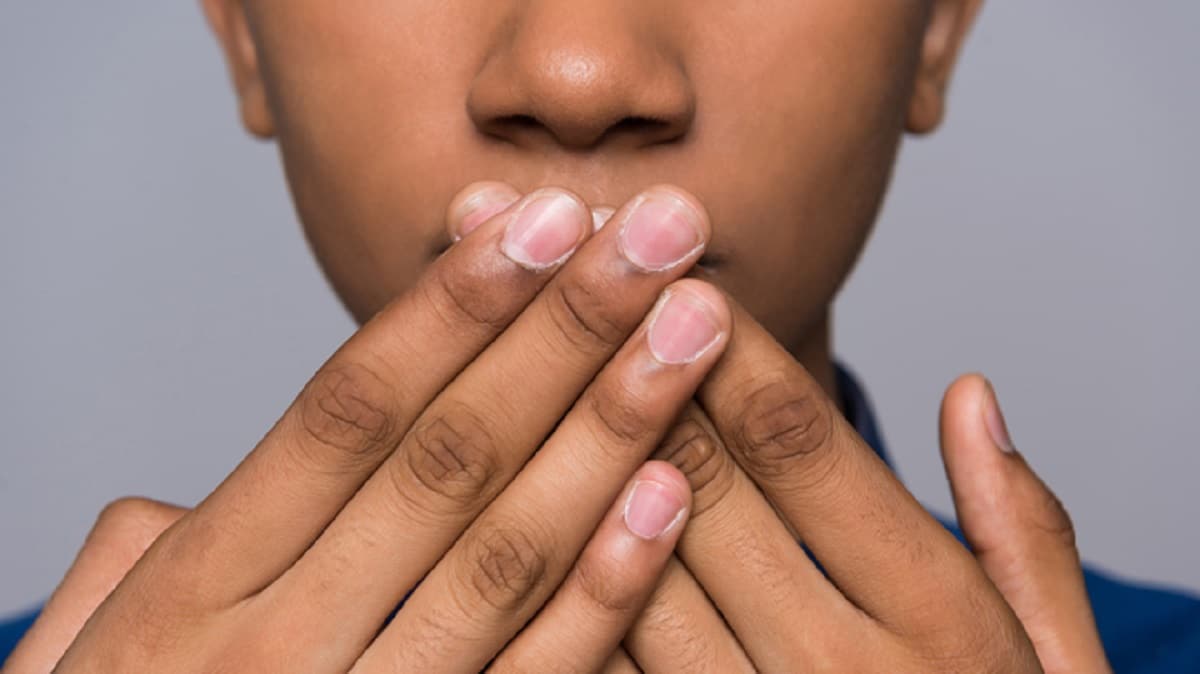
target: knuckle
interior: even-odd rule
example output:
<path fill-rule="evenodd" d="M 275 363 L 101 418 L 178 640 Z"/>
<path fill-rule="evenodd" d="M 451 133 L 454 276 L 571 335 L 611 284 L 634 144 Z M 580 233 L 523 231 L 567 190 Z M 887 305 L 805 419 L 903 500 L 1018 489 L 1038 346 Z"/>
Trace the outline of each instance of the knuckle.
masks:
<path fill-rule="evenodd" d="M 701 423 L 689 417 L 677 425 L 662 444 L 658 456 L 678 468 L 686 477 L 693 493 L 692 520 L 700 516 L 724 498 L 733 486 L 734 467 L 728 455 L 715 437 Z"/>
<path fill-rule="evenodd" d="M 676 671 L 695 673 L 714 671 L 713 664 L 717 660 L 714 646 L 711 641 L 674 607 L 662 606 L 649 607 L 638 627 L 646 632 L 640 637 L 647 642 L 667 645 L 660 647 L 669 649 L 670 660 L 677 666 Z"/>
<path fill-rule="evenodd" d="M 93 530 L 102 531 L 117 528 L 123 528 L 132 524 L 139 524 L 148 522 L 154 517 L 156 504 L 146 499 L 135 497 L 124 497 L 113 501 L 104 506 L 100 512 Z"/>
<path fill-rule="evenodd" d="M 176 509 L 151 500 L 134 497 L 124 497 L 108 504 L 101 510 L 86 543 L 87 547 L 102 547 L 114 554 L 123 557 L 128 553 L 141 554 L 183 513 L 182 509 Z"/>
<path fill-rule="evenodd" d="M 481 600 L 498 611 L 506 613 L 515 613 L 528 603 L 536 592 L 545 583 L 550 560 L 548 552 L 520 527 L 503 525 L 489 528 L 480 534 L 468 547 L 469 552 L 466 561 L 470 566 L 469 576 L 471 585 Z"/>
<path fill-rule="evenodd" d="M 464 511 L 469 511 L 489 498 L 491 489 L 500 470 L 496 446 L 481 417 L 465 405 L 457 404 L 450 410 L 427 421 L 419 421 L 411 434 L 402 462 L 412 476 L 426 489 Z M 396 486 L 402 490 L 408 488 L 405 484 Z"/>
<path fill-rule="evenodd" d="M 379 671 L 408 671 L 412 666 L 412 662 L 450 662 L 462 654 L 456 652 L 457 646 L 472 637 L 467 616 L 462 615 L 454 605 L 441 604 L 416 614 L 416 625 L 413 632 L 421 638 L 409 639 L 406 647 L 407 653 L 400 649 L 380 649 L 380 656 L 385 663 L 390 658 L 394 658 L 394 669 L 383 667 Z"/>
<path fill-rule="evenodd" d="M 601 381 L 598 386 L 585 395 L 586 406 L 599 429 L 601 437 L 607 441 L 615 441 L 618 446 L 642 445 L 650 437 L 654 430 L 647 413 L 648 406 L 618 377 L 614 377 Z M 611 442 L 600 442 L 601 447 L 609 447 Z"/>
<path fill-rule="evenodd" d="M 813 459 L 831 445 L 830 440 L 834 430 L 833 413 L 829 405 L 821 396 L 802 384 L 783 378 L 773 377 L 765 382 L 758 383 L 746 398 L 734 425 L 738 444 L 749 469 L 757 474 L 768 477 L 779 477 L 795 468 L 796 462 Z"/>
<path fill-rule="evenodd" d="M 978 674 L 996 674 L 1031 671 L 1029 662 L 1022 662 L 1021 654 L 1028 652 L 1022 628 L 993 611 L 984 611 L 952 620 L 944 620 L 939 630 L 926 632 L 916 650 L 921 671 L 950 673 L 967 672 Z"/>
<path fill-rule="evenodd" d="M 598 560 L 584 556 L 577 564 L 574 571 L 575 582 L 588 602 L 603 612 L 623 615 L 631 612 L 637 608 L 640 596 L 639 589 L 627 579 L 622 577 L 619 566 L 611 560 Z"/>
<path fill-rule="evenodd" d="M 479 327 L 490 333 L 504 328 L 511 318 L 512 302 L 503 301 L 507 286 L 500 283 L 484 270 L 468 266 L 458 269 L 447 266 L 434 265 L 426 295 L 431 305 L 449 327 L 461 329 L 464 324 Z"/>
<path fill-rule="evenodd" d="M 957 568 L 941 568 L 938 574 L 943 591 L 929 596 L 910 611 L 903 628 L 895 626 L 896 633 L 906 641 L 926 666 L 922 671 L 943 672 L 973 672 L 995 674 L 1029 670 L 1016 661 L 1027 645 L 1024 631 L 1018 619 L 998 595 L 982 588 L 977 570 L 969 567 Z"/>
<path fill-rule="evenodd" d="M 628 326 L 616 316 L 611 299 L 615 294 L 599 292 L 585 281 L 574 277 L 563 276 L 549 287 L 549 312 L 556 329 L 575 349 L 588 353 L 608 352 L 620 346 L 627 334 Z"/>
<path fill-rule="evenodd" d="M 301 395 L 299 416 L 303 431 L 321 447 L 337 450 L 352 459 L 372 461 L 390 446 L 389 440 L 397 427 L 394 390 L 370 368 L 359 363 L 333 362 L 315 375 Z"/>
<path fill-rule="evenodd" d="M 1031 525 L 1038 530 L 1063 547 L 1074 550 L 1077 545 L 1076 531 L 1072 520 L 1062 501 L 1051 491 L 1043 486 L 1040 506 L 1035 509 L 1032 517 Z"/>

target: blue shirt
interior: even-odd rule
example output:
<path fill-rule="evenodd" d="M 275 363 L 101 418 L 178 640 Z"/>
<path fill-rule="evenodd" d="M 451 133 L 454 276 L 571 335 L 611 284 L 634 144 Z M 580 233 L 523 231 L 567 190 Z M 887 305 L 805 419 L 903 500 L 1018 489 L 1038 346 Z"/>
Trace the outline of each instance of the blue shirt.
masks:
<path fill-rule="evenodd" d="M 1112 665 L 1118 674 L 1163 674 L 1200 673 L 1200 598 L 1175 591 L 1122 581 L 1085 567 L 1085 578 L 1101 637 Z M 867 443 L 886 461 L 890 462 L 868 400 L 856 380 L 845 369 L 839 369 L 838 377 L 847 417 Z M 0 621 L 0 663 L 5 659 L 32 624 L 37 614 L 36 610 L 7 621 Z M 951 524 L 946 525 L 962 540 L 961 532 Z"/>

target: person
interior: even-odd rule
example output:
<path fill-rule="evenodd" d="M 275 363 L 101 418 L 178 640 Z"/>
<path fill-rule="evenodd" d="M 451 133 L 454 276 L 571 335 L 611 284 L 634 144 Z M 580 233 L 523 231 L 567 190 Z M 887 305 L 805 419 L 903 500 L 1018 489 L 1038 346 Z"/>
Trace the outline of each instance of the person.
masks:
<path fill-rule="evenodd" d="M 524 0 L 335 3 L 312 0 L 202 0 L 227 59 L 246 129 L 277 142 L 301 222 L 323 270 L 361 328 L 317 373 L 247 459 L 194 510 L 127 498 L 107 507 L 67 576 L 40 613 L 6 627 L 12 639 L 29 628 L 4 671 L 624 672 L 861 671 L 918 672 L 1179 672 L 1200 670 L 1200 600 L 1130 584 L 1081 569 L 1068 516 L 1013 446 L 991 385 L 970 374 L 950 385 L 941 410 L 942 451 L 962 531 L 927 514 L 889 469 L 864 393 L 832 356 L 829 307 L 869 236 L 903 135 L 931 133 L 943 118 L 948 82 L 981 0 L 724 3 Z"/>

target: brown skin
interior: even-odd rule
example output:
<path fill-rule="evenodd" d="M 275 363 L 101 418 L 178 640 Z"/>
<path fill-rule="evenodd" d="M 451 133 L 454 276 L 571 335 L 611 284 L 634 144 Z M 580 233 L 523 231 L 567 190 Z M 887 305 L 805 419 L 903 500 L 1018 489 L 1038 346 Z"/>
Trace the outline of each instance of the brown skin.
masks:
<path fill-rule="evenodd" d="M 61 666 L 189 670 L 226 665 L 368 671 L 494 671 L 1101 671 L 1104 665 L 1065 514 L 1010 445 L 986 380 L 967 376 L 948 391 L 943 410 L 943 448 L 961 522 L 978 557 L 958 545 L 913 499 L 837 414 L 828 333 L 830 303 L 869 235 L 903 131 L 926 133 L 939 125 L 949 74 L 979 0 L 722 3 L 646 2 L 319 2 L 315 0 L 204 0 L 226 52 L 248 130 L 278 140 L 301 220 L 321 264 L 351 312 L 366 325 L 325 367 L 249 459 L 194 512 L 129 501 L 110 510 L 11 665 L 14 671 L 43 671 L 71 646 Z M 617 206 L 664 179 L 679 187 L 661 188 L 694 211 L 708 246 L 667 270 L 631 271 L 622 226 L 606 227 L 560 267 L 523 271 L 497 254 L 525 194 L 552 184 L 581 197 L 569 218 L 586 219 L 586 206 Z M 669 286 L 702 305 L 720 334 L 694 364 L 650 361 L 654 295 L 687 271 L 700 278 Z M 691 523 L 650 541 L 631 536 L 622 505 L 637 480 L 652 480 L 677 499 Z M 439 422 L 479 426 L 482 471 L 446 471 L 446 455 L 398 483 L 393 467 L 425 458 Z M 390 627 L 377 633 L 388 610 L 421 578 L 425 579 Z M 829 573 L 827 581 L 793 542 L 798 533 Z M 657 445 L 664 460 L 638 467 Z M 193 590 L 164 601 L 165 586 Z M 533 372 L 539 386 L 513 387 Z"/>
<path fill-rule="evenodd" d="M 594 205 L 619 205 L 649 184 L 667 180 L 696 194 L 714 221 L 715 236 L 707 261 L 715 279 L 832 388 L 827 331 L 829 305 L 863 246 L 876 215 L 903 131 L 929 132 L 941 119 L 942 92 L 958 47 L 978 3 L 968 0 L 885 3 L 870 0 L 806 3 L 583 2 L 473 3 L 434 0 L 360 5 L 352 12 L 318 0 L 256 1 L 211 3 L 226 44 L 246 126 L 260 136 L 277 138 L 301 220 L 324 270 L 355 317 L 363 321 L 408 286 L 447 241 L 438 224 L 450 198 L 470 181 L 500 179 L 524 193 L 547 184 L 566 187 Z"/>

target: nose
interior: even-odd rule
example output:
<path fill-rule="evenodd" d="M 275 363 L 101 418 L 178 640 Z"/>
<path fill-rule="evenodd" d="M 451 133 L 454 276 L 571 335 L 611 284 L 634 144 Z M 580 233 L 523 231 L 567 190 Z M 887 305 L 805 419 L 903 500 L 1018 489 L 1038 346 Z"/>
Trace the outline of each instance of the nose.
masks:
<path fill-rule="evenodd" d="M 681 61 L 672 54 L 667 37 L 652 24 L 653 16 L 639 16 L 636 2 L 596 2 L 589 0 L 532 0 L 510 4 L 512 14 L 471 84 L 466 107 L 473 123 L 481 133 L 522 147 L 588 150 L 607 143 L 637 148 L 676 141 L 684 137 L 691 127 L 696 105 L 692 89 Z"/>

